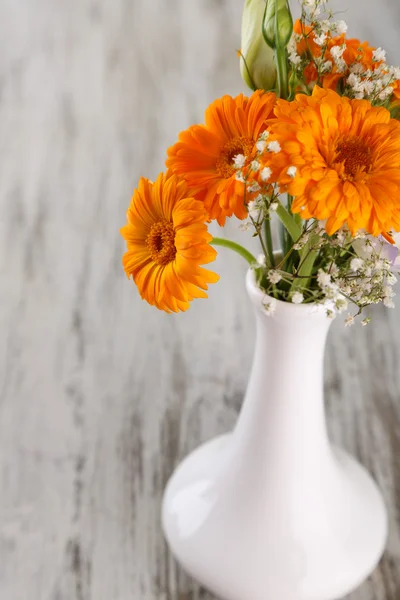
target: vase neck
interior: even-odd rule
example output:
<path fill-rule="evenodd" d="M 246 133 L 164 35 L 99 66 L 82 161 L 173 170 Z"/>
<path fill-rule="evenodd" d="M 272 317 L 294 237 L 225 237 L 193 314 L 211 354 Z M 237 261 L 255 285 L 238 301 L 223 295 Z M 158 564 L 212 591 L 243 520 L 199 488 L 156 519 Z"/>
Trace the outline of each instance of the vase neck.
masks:
<path fill-rule="evenodd" d="M 293 464 L 309 464 L 316 452 L 331 452 L 326 429 L 323 395 L 323 362 L 326 337 L 331 323 L 323 307 L 307 305 L 293 305 L 277 301 L 276 312 L 269 317 L 262 308 L 266 296 L 250 281 L 247 286 L 255 308 L 257 323 L 257 338 L 252 368 L 244 402 L 238 421 L 235 434 L 243 451 L 251 447 L 252 453 L 264 461 L 266 455 L 280 455 L 280 460 L 287 463 L 285 468 Z M 282 456 L 282 440 L 284 440 L 285 455 Z"/>

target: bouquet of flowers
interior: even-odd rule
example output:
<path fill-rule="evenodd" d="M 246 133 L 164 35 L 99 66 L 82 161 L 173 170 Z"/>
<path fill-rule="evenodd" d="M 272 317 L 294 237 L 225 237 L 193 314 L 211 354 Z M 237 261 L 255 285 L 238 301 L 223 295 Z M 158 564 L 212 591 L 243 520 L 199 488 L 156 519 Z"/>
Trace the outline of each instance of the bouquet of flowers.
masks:
<path fill-rule="evenodd" d="M 382 302 L 389 307 L 393 306 L 395 270 L 400 269 L 400 122 L 400 69 L 387 65 L 384 50 L 345 36 L 347 27 L 343 20 L 336 21 L 325 0 L 302 0 L 300 19 L 293 23 L 288 0 L 246 0 L 243 17 L 242 48 L 239 53 L 242 77 L 253 94 L 218 98 L 207 108 L 203 124 L 194 125 L 179 134 L 178 141 L 167 151 L 166 170 L 153 182 L 141 177 L 127 213 L 127 224 L 120 230 L 128 245 L 122 262 L 127 275 L 133 278 L 143 298 L 153 305 L 168 312 L 185 311 L 194 298 L 207 297 L 207 287 L 218 280 L 218 275 L 202 266 L 216 259 L 216 246 L 225 246 L 241 254 L 254 270 L 257 283 L 265 293 L 264 310 L 272 315 L 278 300 L 296 303 L 324 303 L 330 317 L 347 310 L 350 303 L 356 307 L 345 319 L 349 326 L 366 305 Z M 221 227 L 230 216 L 240 219 L 242 228 L 251 230 L 259 238 L 262 254 L 256 258 L 245 248 L 225 238 L 212 237 L 206 226 L 215 219 Z M 279 222 L 281 248 L 274 250 L 271 222 Z"/>

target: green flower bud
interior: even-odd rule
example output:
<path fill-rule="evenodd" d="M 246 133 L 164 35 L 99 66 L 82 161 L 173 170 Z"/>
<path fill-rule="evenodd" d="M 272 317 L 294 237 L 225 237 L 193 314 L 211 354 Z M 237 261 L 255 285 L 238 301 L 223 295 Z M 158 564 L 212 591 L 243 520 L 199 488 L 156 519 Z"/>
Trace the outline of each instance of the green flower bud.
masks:
<path fill-rule="evenodd" d="M 263 33 L 266 43 L 273 49 L 285 49 L 289 42 L 293 31 L 293 21 L 288 2 L 288 0 L 267 0 L 265 14 L 263 21 Z"/>
<path fill-rule="evenodd" d="M 276 80 L 276 69 L 274 61 L 274 52 L 267 44 L 263 36 L 263 22 L 266 11 L 266 0 L 245 0 L 242 22 L 242 42 L 240 67 L 243 80 L 251 89 L 259 89 L 270 90 L 274 88 Z"/>

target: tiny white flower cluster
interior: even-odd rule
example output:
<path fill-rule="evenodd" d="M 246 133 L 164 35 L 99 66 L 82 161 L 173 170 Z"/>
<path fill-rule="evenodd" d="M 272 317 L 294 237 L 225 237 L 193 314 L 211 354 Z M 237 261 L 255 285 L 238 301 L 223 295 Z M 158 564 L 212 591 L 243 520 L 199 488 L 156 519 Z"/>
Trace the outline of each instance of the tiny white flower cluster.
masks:
<path fill-rule="evenodd" d="M 346 45 L 344 44 L 340 46 L 337 45 L 332 47 L 330 50 L 331 55 L 334 60 L 336 68 L 339 73 L 345 73 L 347 69 L 347 64 L 343 58 L 343 54 L 346 49 Z"/>
<path fill-rule="evenodd" d="M 385 51 L 380 48 L 374 52 L 374 61 L 382 63 L 373 69 L 364 69 L 360 62 L 355 62 L 350 68 L 350 73 L 345 82 L 346 86 L 345 93 L 350 97 L 357 99 L 367 99 L 372 103 L 383 103 L 392 95 L 395 83 L 400 80 L 400 68 L 387 65 L 384 59 L 385 55 Z"/>
<path fill-rule="evenodd" d="M 236 180 L 244 183 L 246 192 L 251 200 L 247 202 L 248 214 L 248 218 L 242 221 L 239 226 L 241 230 L 246 231 L 255 227 L 256 231 L 256 235 L 260 235 L 259 230 L 264 220 L 268 217 L 269 213 L 276 211 L 279 206 L 277 184 L 271 181 L 273 172 L 271 167 L 265 165 L 268 160 L 268 154 L 272 156 L 280 152 L 282 148 L 277 140 L 269 140 L 269 131 L 264 131 L 260 136 L 255 145 L 255 153 L 251 161 L 243 155 L 239 154 L 233 157 L 233 166 L 236 171 Z M 292 178 L 296 177 L 297 169 L 295 166 L 289 166 L 287 172 L 288 176 Z"/>
<path fill-rule="evenodd" d="M 258 259 L 255 267 L 264 283 L 263 289 L 275 298 L 266 297 L 264 308 L 267 315 L 273 314 L 276 308 L 276 298 L 295 304 L 301 304 L 305 302 L 312 302 L 323 305 L 329 318 L 334 319 L 338 314 L 348 312 L 352 303 L 359 310 L 354 314 L 348 313 L 344 321 L 347 327 L 356 323 L 355 319 L 366 306 L 382 302 L 388 308 L 393 307 L 395 294 L 393 287 L 398 280 L 393 271 L 400 271 L 400 234 L 392 233 L 395 244 L 391 244 L 383 238 L 375 238 L 361 231 L 354 237 L 345 226 L 331 236 L 327 235 L 323 223 L 314 222 L 312 226 L 305 226 L 298 244 L 302 250 L 307 243 L 309 249 L 321 249 L 318 271 L 312 275 L 312 287 L 302 288 L 300 279 L 295 285 L 296 277 L 290 269 L 284 270 L 270 264 L 264 255 Z M 367 317 L 360 321 L 362 326 L 367 325 L 371 319 Z M 295 243 L 291 248 L 298 249 Z"/>
<path fill-rule="evenodd" d="M 289 61 L 296 70 L 302 62 L 302 58 L 297 52 L 297 44 L 302 40 L 302 36 L 297 34 L 293 32 L 291 38 L 287 47 Z"/>
<path fill-rule="evenodd" d="M 385 245 L 390 245 L 383 241 L 379 243 L 372 241 L 367 237 L 358 236 L 357 240 L 350 240 L 350 244 L 357 254 L 343 265 L 339 266 L 332 262 L 326 270 L 320 269 L 317 275 L 317 282 L 322 295 L 326 301 L 334 304 L 328 308 L 329 317 L 334 318 L 336 312 L 340 313 L 348 309 L 348 299 L 356 304 L 360 309 L 368 305 L 383 302 L 386 307 L 392 308 L 394 304 L 393 299 L 395 295 L 393 287 L 397 280 L 393 272 L 393 264 L 385 255 Z M 335 237 L 341 237 L 340 246 L 343 246 L 348 235 L 347 231 L 343 230 L 338 232 Z M 354 324 L 354 317 L 350 314 L 344 323 L 348 326 Z M 368 323 L 370 319 L 364 319 L 363 326 Z"/>
<path fill-rule="evenodd" d="M 301 236 L 293 245 L 293 249 L 295 250 L 299 250 L 303 248 L 307 243 L 308 242 L 310 237 L 310 233 L 308 232 L 304 232 Z"/>
<path fill-rule="evenodd" d="M 249 217 L 255 221 L 259 220 L 260 214 L 264 212 L 265 207 L 265 203 L 264 198 L 262 194 L 259 194 L 255 199 L 249 202 L 247 207 L 248 211 Z"/>
<path fill-rule="evenodd" d="M 277 304 L 277 301 L 273 298 L 266 297 L 262 304 L 264 311 L 266 315 L 271 316 L 275 313 Z"/>
<path fill-rule="evenodd" d="M 339 36 L 346 33 L 348 28 L 346 22 L 342 20 L 337 21 L 333 20 L 334 15 L 332 11 L 326 9 L 327 0 L 302 0 L 302 21 L 313 27 L 314 37 L 314 41 L 319 47 L 324 47 L 328 38 L 334 36 Z M 324 15 L 320 15 L 323 11 Z"/>
<path fill-rule="evenodd" d="M 267 166 L 263 166 L 261 159 L 265 153 L 271 153 L 276 154 L 281 151 L 281 147 L 278 141 L 272 141 L 268 142 L 269 135 L 269 131 L 264 131 L 260 136 L 255 145 L 258 156 L 247 165 L 247 177 L 245 178 L 243 171 L 247 161 L 246 157 L 242 153 L 233 157 L 233 166 L 236 171 L 236 179 L 241 182 L 246 183 L 246 180 L 251 173 L 260 173 L 261 182 L 268 182 L 272 174 L 271 168 Z M 252 183 L 246 184 L 247 189 L 251 194 L 261 190 L 260 186 L 250 178 Z M 290 167 L 288 174 L 293 177 L 295 176 L 295 167 Z"/>
<path fill-rule="evenodd" d="M 240 169 L 244 167 L 246 161 L 246 157 L 242 154 L 237 154 L 239 155 L 234 156 L 233 163 L 235 169 Z"/>
<path fill-rule="evenodd" d="M 243 231 L 247 231 L 253 227 L 255 223 L 261 222 L 265 216 L 267 209 L 267 204 L 268 198 L 265 197 L 260 193 L 252 200 L 247 204 L 248 218 L 240 222 L 239 229 Z"/>
<path fill-rule="evenodd" d="M 281 147 L 278 141 L 272 141 L 270 142 L 269 142 L 267 147 L 269 151 L 274 153 L 278 153 L 281 151 Z"/>
<path fill-rule="evenodd" d="M 334 318 L 336 314 L 345 311 L 348 307 L 348 301 L 341 293 L 339 285 L 332 279 L 332 271 L 337 271 L 337 268 L 332 270 L 332 263 L 327 271 L 320 268 L 317 275 L 317 282 L 325 302 L 329 305 L 327 313 L 330 318 Z"/>
<path fill-rule="evenodd" d="M 291 299 L 292 303 L 297 304 L 301 304 L 304 300 L 304 296 L 301 292 L 297 291 L 296 291 L 292 294 Z"/>
<path fill-rule="evenodd" d="M 269 269 L 267 276 L 270 282 L 275 285 L 281 281 L 282 277 L 281 273 L 278 270 L 272 269 L 270 271 Z"/>
<path fill-rule="evenodd" d="M 325 5 L 327 4 L 327 0 L 302 0 L 301 6 L 303 15 L 306 17 L 308 21 L 312 22 L 316 20 L 316 18 L 320 15 L 322 10 L 325 10 Z"/>

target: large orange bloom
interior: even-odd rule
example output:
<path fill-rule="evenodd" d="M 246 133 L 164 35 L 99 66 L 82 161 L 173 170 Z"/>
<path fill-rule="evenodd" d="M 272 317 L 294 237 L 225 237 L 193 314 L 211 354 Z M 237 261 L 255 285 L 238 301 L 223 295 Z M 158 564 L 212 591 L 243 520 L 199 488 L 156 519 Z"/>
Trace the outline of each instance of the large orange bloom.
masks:
<path fill-rule="evenodd" d="M 213 238 L 208 232 L 205 222 L 208 216 L 201 201 L 195 199 L 188 193 L 186 183 L 170 173 L 165 174 L 161 173 L 154 184 L 145 178 L 140 179 L 138 187 L 135 191 L 127 215 L 127 224 L 120 231 L 127 243 L 127 251 L 123 258 L 124 269 L 128 277 L 132 276 L 143 299 L 160 309 L 170 312 L 186 311 L 189 307 L 189 302 L 195 298 L 206 298 L 207 284 L 218 281 L 218 275 L 199 266 L 214 261 L 217 252 L 207 243 Z"/>
<path fill-rule="evenodd" d="M 249 98 L 240 95 L 235 98 L 226 95 L 211 104 L 205 114 L 205 125 L 195 125 L 180 133 L 178 142 L 168 150 L 167 166 L 186 180 L 193 193 L 203 201 L 211 219 L 216 219 L 220 225 L 224 224 L 227 217 L 234 215 L 240 219 L 248 217 L 244 199 L 244 184 L 236 180 L 236 171 L 233 165 L 234 156 L 241 154 L 246 157 L 246 166 L 256 155 L 255 145 L 260 135 L 266 129 L 265 120 L 271 117 L 276 98 L 274 93 L 268 93 L 258 90 Z"/>
<path fill-rule="evenodd" d="M 292 103 L 279 99 L 275 112 L 277 119 L 271 122 L 270 139 L 279 141 L 282 149 L 276 158 L 280 166 L 280 181 L 282 191 L 287 191 L 295 197 L 292 207 L 293 213 L 300 213 L 304 219 L 315 218 L 319 220 L 327 220 L 326 227 L 328 234 L 332 234 L 346 223 L 353 234 L 362 229 L 375 235 L 392 230 L 400 231 L 400 123 L 390 118 L 390 112 L 384 108 L 374 108 L 367 100 L 353 100 L 340 96 L 333 91 L 315 87 L 312 96 L 298 95 Z M 298 171 L 293 179 L 286 174 L 289 166 L 295 166 Z"/>

